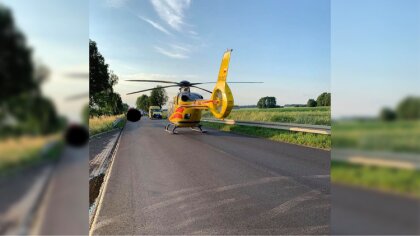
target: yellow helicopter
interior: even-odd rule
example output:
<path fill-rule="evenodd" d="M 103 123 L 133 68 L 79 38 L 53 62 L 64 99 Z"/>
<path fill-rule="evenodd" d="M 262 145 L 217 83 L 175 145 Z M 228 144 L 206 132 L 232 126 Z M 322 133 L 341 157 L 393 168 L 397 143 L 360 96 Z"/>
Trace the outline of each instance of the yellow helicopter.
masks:
<path fill-rule="evenodd" d="M 128 80 L 126 81 L 139 82 L 155 82 L 173 84 L 172 85 L 160 87 L 163 88 L 180 87 L 179 92 L 173 99 L 168 108 L 168 119 L 169 123 L 165 126 L 165 130 L 173 134 L 177 128 L 189 128 L 203 133 L 200 122 L 203 109 L 204 110 L 209 110 L 215 118 L 222 119 L 226 118 L 230 113 L 234 105 L 234 99 L 231 90 L 226 81 L 231 53 L 233 49 L 228 49 L 223 56 L 216 84 L 212 92 L 196 85 L 215 83 L 213 82 L 205 82 L 191 83 L 185 80 L 178 82 L 155 80 Z M 196 88 L 210 93 L 210 99 L 204 99 L 202 95 L 190 91 L 190 88 Z M 128 93 L 127 95 L 153 90 L 155 88 Z M 232 83 L 263 83 L 261 82 L 229 82 Z"/>

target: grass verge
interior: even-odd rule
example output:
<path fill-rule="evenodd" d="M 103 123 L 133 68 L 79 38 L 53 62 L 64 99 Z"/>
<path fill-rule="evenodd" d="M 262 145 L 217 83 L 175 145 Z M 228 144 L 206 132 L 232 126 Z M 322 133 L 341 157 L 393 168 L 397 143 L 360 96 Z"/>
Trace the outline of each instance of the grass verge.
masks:
<path fill-rule="evenodd" d="M 331 182 L 357 186 L 361 186 L 374 189 L 413 196 L 420 198 L 420 171 L 399 169 L 384 167 L 366 166 L 355 164 L 336 161 L 331 161 Z"/>
<path fill-rule="evenodd" d="M 115 128 L 123 128 L 125 124 L 126 120 L 125 115 L 116 115 L 112 116 L 107 116 L 93 117 L 89 119 L 89 134 L 90 136 L 111 130 Z M 115 125 L 112 123 L 117 120 L 117 119 L 121 119 L 122 120 Z"/>
<path fill-rule="evenodd" d="M 302 124 L 325 125 L 331 125 L 330 107 L 290 107 L 288 108 L 271 108 L 267 109 L 249 108 L 233 109 L 230 114 L 226 119 L 231 119 L 241 121 L 251 121 L 274 122 L 295 123 Z M 212 118 L 212 114 L 208 111 L 203 113 L 203 118 Z"/>
<path fill-rule="evenodd" d="M 299 132 L 294 132 L 282 130 L 273 129 L 256 127 L 233 125 L 228 125 L 216 123 L 204 122 L 200 122 L 204 127 L 208 127 L 216 129 L 223 131 L 231 132 L 240 134 L 244 134 L 268 139 L 281 142 L 285 142 L 295 144 L 311 147 L 325 149 L 329 150 L 331 147 L 331 136 L 329 135 L 315 134 Z"/>
<path fill-rule="evenodd" d="M 59 156 L 61 152 L 64 145 L 63 141 L 58 139 L 57 135 L 52 136 L 42 137 L 23 137 L 4 140 L 0 141 L 0 175 L 6 175 L 17 170 L 18 169 L 38 164 L 42 162 L 56 160 Z M 49 143 L 50 147 L 46 147 Z"/>

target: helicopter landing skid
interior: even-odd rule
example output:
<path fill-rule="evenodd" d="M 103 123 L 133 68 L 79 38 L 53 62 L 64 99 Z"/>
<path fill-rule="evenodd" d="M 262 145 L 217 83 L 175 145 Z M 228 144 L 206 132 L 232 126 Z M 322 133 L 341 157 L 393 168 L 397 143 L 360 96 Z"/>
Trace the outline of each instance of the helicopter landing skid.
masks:
<path fill-rule="evenodd" d="M 176 134 L 178 133 L 174 131 L 179 127 L 175 125 L 174 125 L 170 123 L 165 126 L 165 131 L 166 131 L 172 134 Z M 173 127 L 171 130 L 172 125 Z"/>
<path fill-rule="evenodd" d="M 165 131 L 170 133 L 173 134 L 177 134 L 179 133 L 175 132 L 176 129 L 180 127 L 171 123 L 170 123 L 165 126 Z M 207 131 L 202 130 L 201 125 L 193 127 L 191 127 L 190 126 L 191 130 L 202 133 L 206 133 Z"/>
<path fill-rule="evenodd" d="M 208 131 L 204 131 L 201 127 L 203 126 L 199 125 L 195 127 L 191 127 L 190 126 L 191 130 L 202 133 L 206 133 Z"/>

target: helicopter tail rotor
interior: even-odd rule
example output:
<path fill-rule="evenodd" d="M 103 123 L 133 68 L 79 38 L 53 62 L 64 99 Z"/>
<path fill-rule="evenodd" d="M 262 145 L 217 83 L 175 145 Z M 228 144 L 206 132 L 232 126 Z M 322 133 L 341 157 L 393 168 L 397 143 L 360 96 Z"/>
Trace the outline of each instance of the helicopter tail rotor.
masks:
<path fill-rule="evenodd" d="M 219 71 L 218 80 L 212 93 L 211 98 L 214 102 L 210 105 L 209 110 L 212 112 L 213 116 L 219 119 L 223 119 L 227 117 L 230 113 L 234 105 L 234 101 L 232 93 L 226 81 L 230 58 L 232 50 L 227 50 L 224 54 L 222 59 L 221 66 Z"/>

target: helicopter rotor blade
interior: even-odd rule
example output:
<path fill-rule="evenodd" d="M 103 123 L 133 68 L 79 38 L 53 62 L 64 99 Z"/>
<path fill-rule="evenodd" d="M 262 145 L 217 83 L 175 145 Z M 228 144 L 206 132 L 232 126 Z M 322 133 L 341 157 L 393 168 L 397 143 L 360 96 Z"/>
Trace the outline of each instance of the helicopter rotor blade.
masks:
<path fill-rule="evenodd" d="M 234 81 L 232 82 L 226 82 L 229 83 L 265 83 L 263 82 L 242 82 L 238 81 Z"/>
<path fill-rule="evenodd" d="M 192 85 L 191 87 L 195 88 L 200 89 L 209 93 L 213 93 L 212 92 L 203 88 Z"/>
<path fill-rule="evenodd" d="M 228 84 L 233 83 L 253 83 L 251 84 L 258 83 L 265 83 L 263 82 L 246 82 L 235 81 L 231 82 L 227 82 Z M 213 84 L 218 82 L 202 82 L 200 83 L 191 83 L 191 85 L 207 84 Z"/>
<path fill-rule="evenodd" d="M 155 88 L 157 87 L 138 91 L 128 93 L 125 95 L 129 95 L 142 92 L 149 91 L 155 89 L 157 89 Z M 171 86 L 167 86 L 159 87 L 160 88 L 165 88 L 174 87 L 178 87 L 178 85 L 169 85 Z"/>
<path fill-rule="evenodd" d="M 177 85 L 180 83 L 171 81 L 154 80 L 126 80 L 124 81 L 137 82 L 151 82 L 162 83 L 177 84 Z"/>

